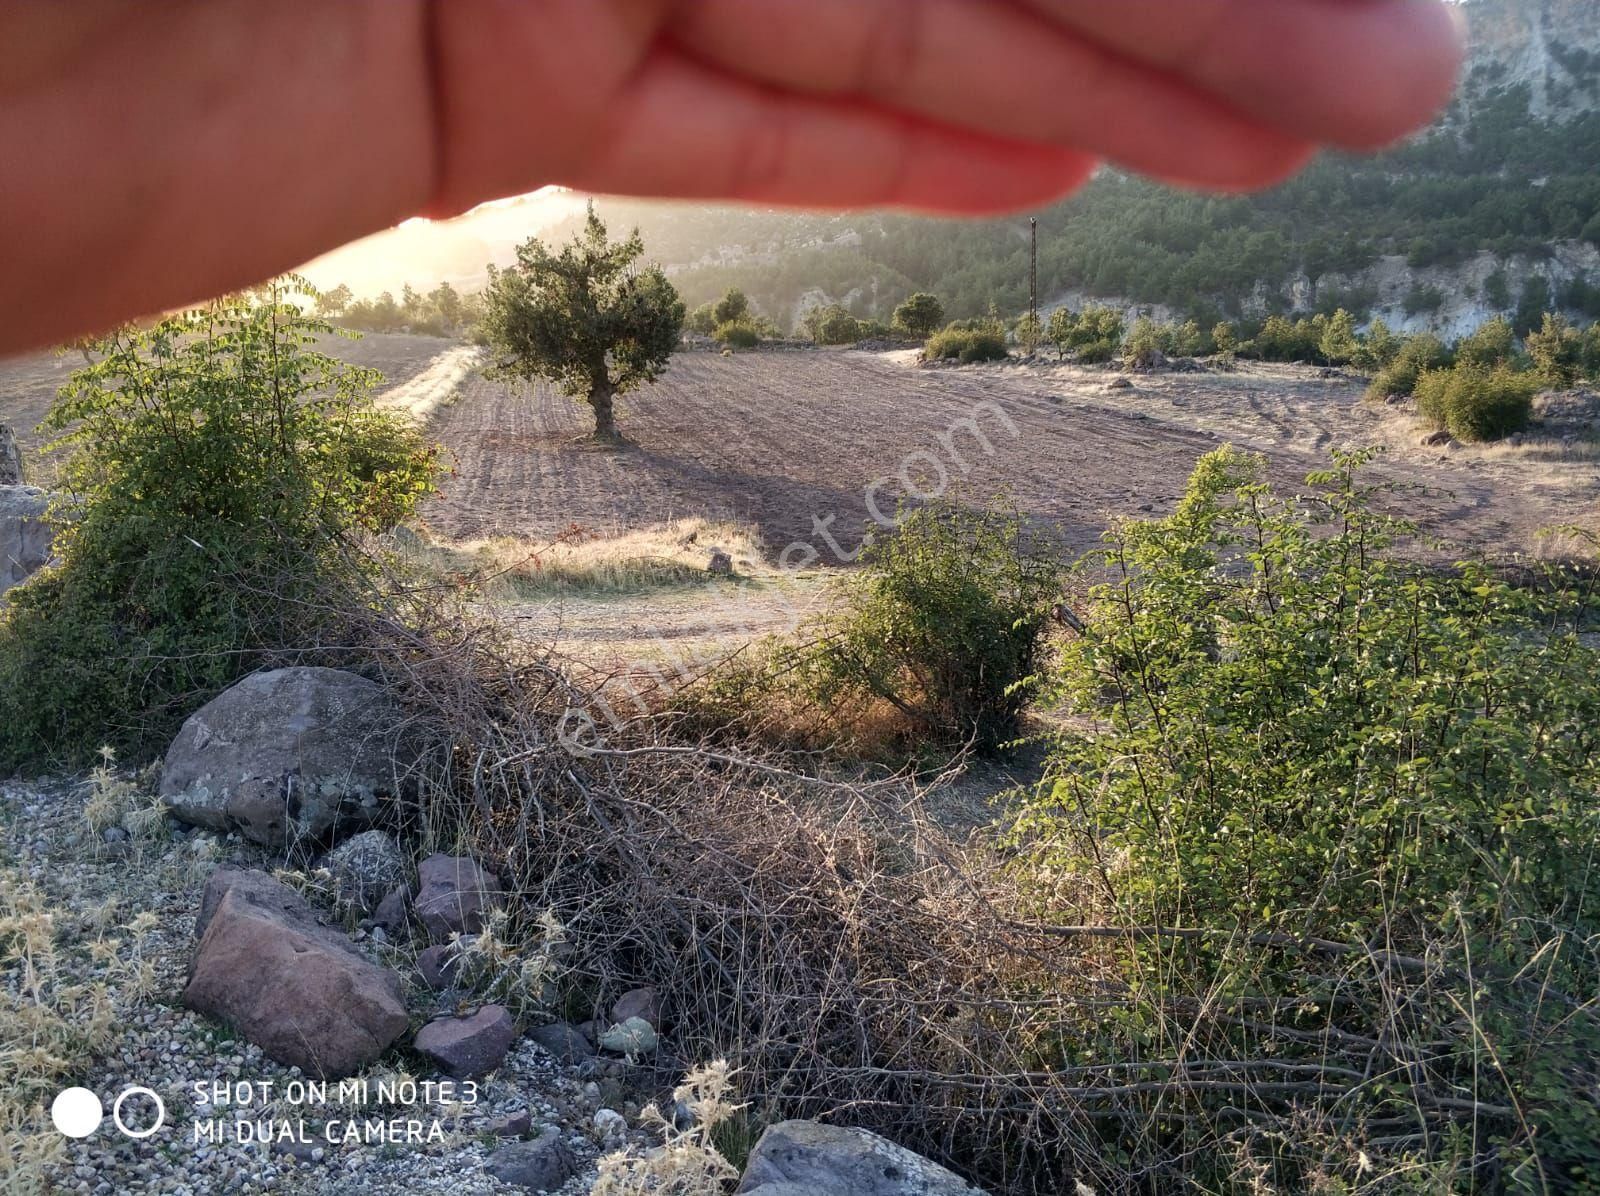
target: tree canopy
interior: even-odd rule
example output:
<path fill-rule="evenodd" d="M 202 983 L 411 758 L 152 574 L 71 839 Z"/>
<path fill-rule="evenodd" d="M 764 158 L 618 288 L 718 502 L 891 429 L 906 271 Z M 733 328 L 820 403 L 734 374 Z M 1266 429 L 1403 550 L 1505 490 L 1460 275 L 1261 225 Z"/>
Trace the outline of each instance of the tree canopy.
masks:
<path fill-rule="evenodd" d="M 503 379 L 546 380 L 567 394 L 585 400 L 594 412 L 596 438 L 615 439 L 614 399 L 660 377 L 678 343 L 685 319 L 685 306 L 659 266 L 639 266 L 645 248 L 637 229 L 623 241 L 612 241 L 591 204 L 584 229 L 557 253 L 535 238 L 518 247 L 516 264 L 490 273 L 481 331 L 494 356 L 489 375 Z"/>

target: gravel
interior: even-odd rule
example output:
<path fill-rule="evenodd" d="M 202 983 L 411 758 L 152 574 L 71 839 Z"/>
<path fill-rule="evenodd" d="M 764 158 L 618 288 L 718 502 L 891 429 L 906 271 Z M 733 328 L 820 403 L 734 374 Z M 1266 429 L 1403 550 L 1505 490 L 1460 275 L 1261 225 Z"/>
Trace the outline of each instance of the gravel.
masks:
<path fill-rule="evenodd" d="M 155 914 L 156 925 L 142 941 L 141 957 L 153 965 L 155 981 L 146 994 L 114 991 L 119 1023 L 113 1043 L 74 1081 L 98 1094 L 107 1112 L 101 1127 L 84 1140 L 63 1139 L 64 1151 L 44 1177 L 49 1191 L 89 1193 L 362 1193 L 521 1193 L 483 1171 L 506 1120 L 526 1110 L 532 1138 L 556 1128 L 579 1161 L 580 1171 L 557 1192 L 569 1196 L 590 1191 L 599 1154 L 623 1144 L 652 1145 L 646 1134 L 615 1113 L 597 1118 L 603 1094 L 624 1091 L 629 1072 L 621 1061 L 595 1059 L 564 1065 L 524 1036 L 493 1075 L 479 1082 L 476 1104 L 364 1105 L 355 1109 L 291 1104 L 281 1095 L 300 1073 L 264 1058 L 258 1049 L 178 1004 L 194 944 L 192 929 L 203 880 L 221 859 L 271 870 L 271 860 L 234 837 L 182 832 L 167 824 L 109 842 L 89 833 L 84 816 L 87 784 L 59 780 L 33 783 L 0 782 L 0 867 L 29 877 L 64 924 L 77 925 L 81 913 L 116 898 L 107 933 L 114 936 L 143 910 Z M 437 1119 L 443 1140 L 405 1143 L 330 1143 L 322 1132 L 329 1118 L 346 1122 L 413 1117 L 428 1127 Z M 236 1116 L 304 1126 L 311 1141 L 280 1144 L 194 1141 L 195 1123 Z M 166 1125 L 145 1140 L 126 1139 L 112 1126 L 111 1103 L 130 1084 L 158 1092 L 166 1107 Z M 409 1050 L 409 1033 L 366 1075 L 373 1093 L 379 1080 L 445 1081 Z M 213 1106 L 197 1098 L 194 1083 L 272 1081 L 275 1102 Z M 363 952 L 411 977 L 412 948 L 382 943 L 369 936 L 359 943 Z M 437 1010 L 438 996 L 417 982 L 407 997 L 415 1028 Z M 62 952 L 63 963 L 90 979 L 103 970 L 87 950 Z M 131 1098 L 123 1117 L 137 1128 L 148 1123 L 152 1106 L 143 1098 Z M 0 967 L 0 983 L 17 992 L 20 968 Z"/>

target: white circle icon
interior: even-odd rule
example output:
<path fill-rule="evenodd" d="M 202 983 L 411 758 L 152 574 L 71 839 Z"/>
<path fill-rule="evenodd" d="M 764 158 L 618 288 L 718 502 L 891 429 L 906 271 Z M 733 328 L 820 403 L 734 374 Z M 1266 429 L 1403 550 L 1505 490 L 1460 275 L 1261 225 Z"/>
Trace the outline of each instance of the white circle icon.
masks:
<path fill-rule="evenodd" d="M 129 1138 L 138 1139 L 146 1138 L 157 1132 L 165 1122 L 165 1106 L 159 1095 L 148 1087 L 134 1085 L 123 1090 L 114 1101 L 112 1112 L 113 1120 L 118 1130 Z M 154 1122 L 146 1128 L 137 1130 L 129 1128 L 122 1119 L 122 1106 L 129 1096 L 146 1096 L 155 1104 L 156 1115 Z"/>
<path fill-rule="evenodd" d="M 74 1139 L 86 1138 L 98 1128 L 104 1116 L 101 1101 L 93 1091 L 83 1087 L 70 1087 L 59 1093 L 51 1104 L 51 1117 L 55 1126 L 61 1134 Z"/>

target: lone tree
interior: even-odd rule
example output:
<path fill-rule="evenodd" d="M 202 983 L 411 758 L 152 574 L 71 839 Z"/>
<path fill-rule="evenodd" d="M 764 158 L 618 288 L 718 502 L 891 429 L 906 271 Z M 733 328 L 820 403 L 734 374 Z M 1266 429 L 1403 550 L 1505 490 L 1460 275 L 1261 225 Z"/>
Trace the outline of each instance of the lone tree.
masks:
<path fill-rule="evenodd" d="M 893 325 L 916 339 L 925 339 L 943 325 L 945 313 L 941 301 L 931 293 L 919 292 L 911 295 L 894 310 Z"/>
<path fill-rule="evenodd" d="M 637 229 L 624 241 L 612 242 L 591 203 L 584 230 L 555 255 L 535 238 L 519 247 L 515 266 L 491 271 L 481 328 L 496 360 L 487 372 L 492 378 L 543 379 L 592 406 L 597 439 L 617 439 L 613 400 L 660 376 L 678 342 L 685 319 L 685 305 L 658 266 L 637 267 L 644 246 Z"/>

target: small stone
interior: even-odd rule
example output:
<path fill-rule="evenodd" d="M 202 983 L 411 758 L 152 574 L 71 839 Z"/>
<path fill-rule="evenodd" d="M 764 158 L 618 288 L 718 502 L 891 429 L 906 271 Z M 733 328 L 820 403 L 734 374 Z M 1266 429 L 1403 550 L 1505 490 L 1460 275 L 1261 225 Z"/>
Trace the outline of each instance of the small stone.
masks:
<path fill-rule="evenodd" d="M 602 1107 L 595 1112 L 593 1119 L 594 1130 L 602 1140 L 608 1140 L 626 1133 L 627 1123 L 623 1115 L 610 1108 Z"/>
<path fill-rule="evenodd" d="M 378 905 L 372 916 L 372 920 L 375 925 L 382 928 L 392 937 L 398 939 L 404 935 L 408 927 L 410 894 L 407 886 L 401 884 L 392 889 Z"/>
<path fill-rule="evenodd" d="M 530 1132 L 532 1125 L 532 1116 L 528 1110 L 523 1109 L 492 1119 L 486 1123 L 485 1128 L 490 1133 L 503 1137 L 520 1137 Z"/>

